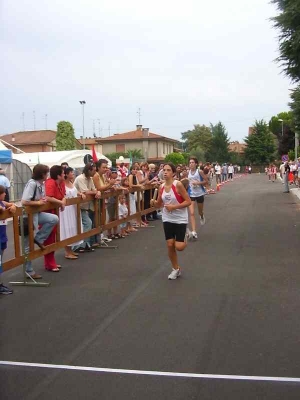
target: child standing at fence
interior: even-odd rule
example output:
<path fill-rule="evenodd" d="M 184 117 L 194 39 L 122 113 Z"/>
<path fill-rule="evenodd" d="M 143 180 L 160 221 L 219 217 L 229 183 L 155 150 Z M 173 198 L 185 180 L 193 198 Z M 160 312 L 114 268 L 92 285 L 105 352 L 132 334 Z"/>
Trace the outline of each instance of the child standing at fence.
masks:
<path fill-rule="evenodd" d="M 1 275 L 3 271 L 2 267 L 3 257 L 4 250 L 7 248 L 7 242 L 8 240 L 6 232 L 7 221 L 4 219 L 0 220 L 0 254 L 0 294 L 3 295 L 8 295 L 13 293 L 13 290 L 9 288 L 1 283 Z M 13 203 L 9 203 L 4 201 L 6 194 L 6 190 L 4 186 L 0 185 L 0 212 L 3 212 L 4 210 L 8 210 L 12 213 L 16 213 L 16 207 Z"/>
<path fill-rule="evenodd" d="M 128 209 L 126 203 L 126 198 L 124 195 L 120 195 L 122 196 L 119 196 L 119 219 L 123 219 L 127 217 L 128 215 Z M 128 236 L 128 233 L 126 232 L 127 222 L 120 224 L 120 234 L 123 239 L 126 236 Z"/>

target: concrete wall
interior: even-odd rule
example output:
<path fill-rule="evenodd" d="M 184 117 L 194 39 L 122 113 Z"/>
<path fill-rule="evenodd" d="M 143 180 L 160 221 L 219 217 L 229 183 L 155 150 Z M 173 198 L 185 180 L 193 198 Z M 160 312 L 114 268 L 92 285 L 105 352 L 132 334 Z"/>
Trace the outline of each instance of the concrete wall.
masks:
<path fill-rule="evenodd" d="M 142 154 L 144 158 L 151 158 L 164 157 L 168 154 L 173 152 L 174 147 L 173 142 L 161 141 L 149 140 L 145 139 L 140 141 L 120 141 L 112 143 L 111 142 L 107 143 L 103 142 L 103 155 L 111 153 L 116 152 L 116 144 L 125 144 L 125 153 L 129 150 L 138 149 L 142 149 Z"/>
<path fill-rule="evenodd" d="M 29 145 L 19 145 L 18 148 L 23 151 L 27 153 L 40 152 L 48 152 L 55 151 L 55 147 L 54 149 L 53 146 L 38 144 L 31 144 L 33 145 L 27 144 Z M 13 153 L 17 153 L 17 150 L 12 148 Z"/>

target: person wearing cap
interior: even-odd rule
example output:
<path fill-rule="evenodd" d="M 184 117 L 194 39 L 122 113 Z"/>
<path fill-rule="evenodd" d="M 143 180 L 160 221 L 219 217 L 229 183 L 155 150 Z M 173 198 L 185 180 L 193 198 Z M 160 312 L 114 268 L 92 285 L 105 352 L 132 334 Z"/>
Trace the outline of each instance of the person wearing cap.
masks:
<path fill-rule="evenodd" d="M 5 191 L 6 195 L 5 196 L 5 201 L 8 202 L 9 202 L 9 190 L 7 190 L 11 187 L 9 179 L 6 177 L 5 172 L 1 167 L 0 170 L 0 185 L 4 186 L 5 187 Z"/>
<path fill-rule="evenodd" d="M 121 162 L 119 166 L 118 171 L 120 174 L 122 179 L 123 178 L 125 177 L 128 176 L 128 170 L 125 165 L 124 162 Z"/>

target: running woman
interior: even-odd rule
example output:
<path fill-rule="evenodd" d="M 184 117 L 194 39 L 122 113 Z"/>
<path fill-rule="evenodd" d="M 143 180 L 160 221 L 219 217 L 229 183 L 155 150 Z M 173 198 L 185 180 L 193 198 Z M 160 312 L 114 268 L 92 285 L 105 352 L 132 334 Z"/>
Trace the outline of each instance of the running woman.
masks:
<path fill-rule="evenodd" d="M 176 251 L 183 251 L 186 246 L 186 230 L 188 222 L 188 212 L 187 208 L 192 203 L 183 185 L 180 181 L 172 179 L 176 172 L 176 167 L 171 163 L 166 163 L 163 168 L 163 176 L 165 181 L 160 188 L 159 194 L 157 200 L 151 200 L 151 206 L 158 208 L 163 207 L 162 218 L 168 250 L 168 255 L 173 267 L 168 279 L 173 280 L 177 279 L 181 274 L 181 269 L 178 264 L 178 260 Z"/>
<path fill-rule="evenodd" d="M 195 202 L 197 203 L 198 211 L 200 218 L 200 224 L 203 225 L 205 224 L 205 218 L 203 212 L 205 191 L 204 187 L 208 182 L 207 176 L 202 171 L 198 169 L 198 161 L 196 157 L 191 157 L 189 161 L 189 166 L 190 168 L 188 177 L 190 184 L 190 198 L 192 203 L 189 208 L 190 214 L 190 220 L 192 228 L 191 234 L 193 239 L 197 239 L 198 238 L 196 230 L 195 211 Z"/>

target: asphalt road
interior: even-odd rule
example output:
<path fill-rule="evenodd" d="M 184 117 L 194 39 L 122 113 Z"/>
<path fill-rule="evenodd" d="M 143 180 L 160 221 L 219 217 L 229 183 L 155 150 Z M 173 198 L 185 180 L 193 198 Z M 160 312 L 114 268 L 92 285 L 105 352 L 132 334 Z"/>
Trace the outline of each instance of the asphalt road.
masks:
<path fill-rule="evenodd" d="M 118 399 L 166 400 L 193 399 L 235 400 L 262 399 L 300 399 L 300 382 L 280 381 L 280 377 L 300 378 L 300 326 L 298 312 L 300 305 L 300 271 L 298 258 L 300 226 L 299 217 L 300 203 L 295 195 L 282 193 L 284 185 L 268 182 L 264 175 L 252 175 L 237 180 L 224 186 L 220 192 L 205 198 L 206 225 L 198 228 L 199 240 L 190 243 L 180 257 L 183 275 L 175 281 L 168 281 L 167 276 L 170 271 L 161 223 L 156 221 L 153 228 L 145 228 L 125 239 L 119 239 L 117 250 L 99 249 L 93 254 L 83 254 L 78 261 L 66 261 L 60 252 L 58 259 L 64 266 L 58 274 L 43 271 L 42 260 L 35 261 L 36 269 L 52 285 L 47 288 L 15 287 L 13 296 L 2 296 L 0 300 L 1 326 L 0 359 L 5 361 L 47 364 L 52 365 L 51 369 L 28 365 L 21 366 L 0 365 L 0 398 L 29 400 Z M 61 365 L 112 369 L 108 371 L 73 369 L 59 369 L 53 365 Z M 22 277 L 19 267 L 4 274 L 5 282 Z M 158 372 L 171 372 L 170 376 L 160 376 Z M 176 377 L 175 373 L 198 374 Z M 141 371 L 152 371 L 151 375 L 140 375 Z M 242 376 L 255 377 L 251 380 L 238 379 Z M 263 377 L 273 377 L 271 381 L 259 380 Z M 126 374 L 118 369 L 137 373 Z"/>

